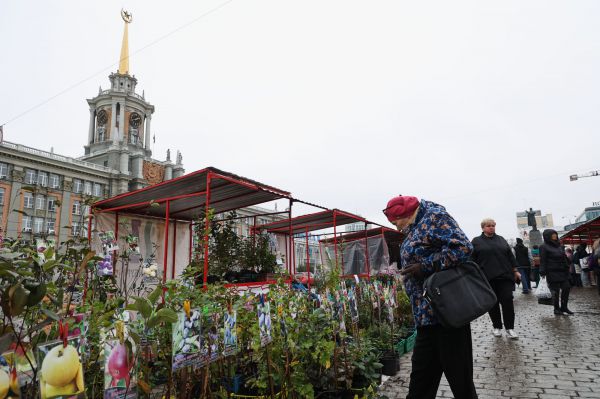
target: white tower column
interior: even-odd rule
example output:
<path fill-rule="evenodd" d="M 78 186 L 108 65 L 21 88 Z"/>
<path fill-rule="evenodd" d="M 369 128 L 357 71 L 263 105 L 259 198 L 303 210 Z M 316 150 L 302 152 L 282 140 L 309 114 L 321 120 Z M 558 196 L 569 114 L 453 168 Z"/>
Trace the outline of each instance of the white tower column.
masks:
<path fill-rule="evenodd" d="M 118 139 L 117 134 L 116 122 L 117 118 L 116 111 L 116 103 L 114 100 L 112 105 L 111 120 L 111 140 L 116 144 Z"/>
<path fill-rule="evenodd" d="M 146 116 L 145 133 L 144 148 L 148 150 L 151 148 L 151 142 L 150 144 L 151 136 L 151 114 L 147 114 Z"/>
<path fill-rule="evenodd" d="M 90 120 L 89 125 L 88 144 L 90 144 L 91 145 L 94 141 L 94 134 L 95 115 L 95 111 L 94 109 L 90 108 Z"/>

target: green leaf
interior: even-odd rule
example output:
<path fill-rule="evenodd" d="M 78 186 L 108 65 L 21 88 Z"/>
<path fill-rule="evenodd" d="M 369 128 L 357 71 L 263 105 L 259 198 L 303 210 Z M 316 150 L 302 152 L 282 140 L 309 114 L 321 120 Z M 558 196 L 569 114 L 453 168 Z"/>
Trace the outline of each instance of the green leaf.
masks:
<path fill-rule="evenodd" d="M 148 296 L 148 301 L 149 299 L 150 303 L 154 305 L 158 299 L 161 295 L 163 291 L 161 286 L 160 285 Z"/>
<path fill-rule="evenodd" d="M 60 320 L 60 318 L 57 314 L 52 311 L 48 309 L 42 309 L 41 312 L 49 318 L 56 321 Z"/>
<path fill-rule="evenodd" d="M 54 247 L 48 247 L 44 252 L 44 257 L 47 259 L 49 259 L 53 257 L 55 252 Z"/>
<path fill-rule="evenodd" d="M 52 270 L 58 263 L 58 261 L 56 260 L 51 259 L 44 263 L 44 264 L 42 267 L 45 272 L 48 272 Z"/>
<path fill-rule="evenodd" d="M 44 283 L 33 285 L 26 285 L 26 287 L 30 292 L 27 301 L 27 306 L 30 307 L 34 306 L 40 303 L 46 294 L 47 288 Z"/>
<path fill-rule="evenodd" d="M 161 318 L 161 322 L 162 321 L 170 323 L 174 323 L 178 321 L 178 316 L 176 312 L 171 309 L 165 308 L 161 308 L 157 313 L 157 317 Z"/>
<path fill-rule="evenodd" d="M 22 313 L 27 303 L 29 292 L 19 283 L 9 288 L 9 301 L 10 313 L 12 316 L 16 316 Z"/>
<path fill-rule="evenodd" d="M 147 321 L 146 325 L 148 328 L 152 328 L 158 325 L 161 321 L 157 316 L 153 316 Z"/>
<path fill-rule="evenodd" d="M 143 298 L 137 298 L 136 297 L 135 302 L 137 309 L 140 313 L 144 319 L 148 319 L 151 316 L 152 312 L 152 306 L 148 300 L 149 299 Z"/>
<path fill-rule="evenodd" d="M 140 336 L 134 331 L 131 329 L 129 329 L 128 333 L 131 338 L 135 343 L 137 345 L 139 345 L 141 340 L 140 341 Z"/>

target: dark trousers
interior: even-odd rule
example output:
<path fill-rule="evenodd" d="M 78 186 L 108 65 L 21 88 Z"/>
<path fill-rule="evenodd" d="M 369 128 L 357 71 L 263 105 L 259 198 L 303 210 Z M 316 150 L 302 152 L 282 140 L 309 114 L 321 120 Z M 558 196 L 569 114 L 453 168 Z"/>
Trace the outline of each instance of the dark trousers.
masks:
<path fill-rule="evenodd" d="M 491 287 L 495 293 L 498 299 L 496 303 L 489 313 L 494 329 L 502 329 L 504 321 L 504 327 L 507 329 L 514 329 L 514 323 L 515 317 L 513 301 L 513 293 L 514 284 L 512 281 L 504 279 L 494 279 L 490 281 Z M 500 306 L 502 309 L 502 316 L 501 313 Z"/>
<path fill-rule="evenodd" d="M 554 309 L 557 310 L 566 309 L 568 305 L 568 301 L 570 290 L 570 285 L 568 281 L 561 282 L 557 282 L 549 283 L 548 285 L 552 293 L 553 299 Z M 560 307 L 559 304 L 559 297 L 560 299 Z"/>
<path fill-rule="evenodd" d="M 521 275 L 522 291 L 525 293 L 530 291 L 531 290 L 530 277 L 531 268 L 529 267 L 518 267 L 518 270 Z"/>
<path fill-rule="evenodd" d="M 409 392 L 406 399 L 435 399 L 442 374 L 445 375 L 455 398 L 468 399 L 473 399 L 477 397 L 473 379 L 473 362 L 471 332 L 470 325 L 459 328 L 445 328 L 440 325 L 418 327 L 416 341 L 412 357 L 412 371 L 410 377 Z"/>
<path fill-rule="evenodd" d="M 533 267 L 532 270 L 532 276 L 533 274 L 532 282 L 535 281 L 536 285 L 536 289 L 538 285 L 540 280 L 540 278 L 539 267 Z"/>
<path fill-rule="evenodd" d="M 596 279 L 596 283 L 599 296 L 600 294 L 600 270 L 595 270 Z"/>

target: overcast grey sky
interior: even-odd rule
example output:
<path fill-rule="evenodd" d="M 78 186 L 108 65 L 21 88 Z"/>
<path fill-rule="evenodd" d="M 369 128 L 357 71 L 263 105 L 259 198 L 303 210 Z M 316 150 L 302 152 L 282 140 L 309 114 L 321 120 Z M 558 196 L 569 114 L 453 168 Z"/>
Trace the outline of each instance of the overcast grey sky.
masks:
<path fill-rule="evenodd" d="M 181 150 L 187 173 L 210 165 L 291 191 L 298 198 L 360 214 L 377 222 L 387 224 L 381 212 L 389 198 L 400 193 L 443 203 L 471 238 L 480 233 L 479 222 L 484 216 L 497 219 L 497 232 L 507 238 L 517 235 L 515 212 L 531 207 L 553 214 L 556 224 L 561 225 L 600 198 L 600 177 L 569 182 L 568 175 L 600 169 L 599 148 L 600 1 L 386 1 L 318 0 L 94 1 L 0 1 L 0 76 L 1 80 L 0 123 L 5 123 L 5 140 L 79 157 L 87 138 L 89 112 L 85 99 L 95 97 L 99 87 L 108 88 L 108 73 L 116 71 L 123 30 L 121 6 L 133 13 L 133 24 L 129 27 L 130 70 L 138 79 L 138 88 L 156 108 L 152 124 L 156 139 L 153 157 L 164 160 L 167 148 Z M 44 105 L 18 116 L 59 93 Z"/>

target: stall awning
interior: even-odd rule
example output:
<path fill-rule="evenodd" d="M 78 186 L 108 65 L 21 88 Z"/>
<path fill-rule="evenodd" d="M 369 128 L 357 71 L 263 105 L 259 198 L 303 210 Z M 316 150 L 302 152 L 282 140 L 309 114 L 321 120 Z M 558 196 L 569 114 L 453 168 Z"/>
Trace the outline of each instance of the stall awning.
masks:
<path fill-rule="evenodd" d="M 285 233 L 298 234 L 340 226 L 360 222 L 367 224 L 375 224 L 359 216 L 337 209 L 332 209 L 304 215 L 296 217 L 290 219 L 286 219 L 258 226 L 258 229 L 274 233 Z"/>
<path fill-rule="evenodd" d="M 94 211 L 107 212 L 122 212 L 153 217 L 166 217 L 166 205 L 169 201 L 169 218 L 190 221 L 204 215 L 204 208 L 206 204 L 207 196 L 209 196 L 209 207 L 213 209 L 216 214 L 259 204 L 283 198 L 291 198 L 291 193 L 246 178 L 210 167 L 173 179 L 138 190 L 126 193 L 93 204 Z"/>
<path fill-rule="evenodd" d="M 562 244 L 576 245 L 581 243 L 591 245 L 596 239 L 600 238 L 600 216 L 579 226 L 560 237 L 560 240 Z"/>

